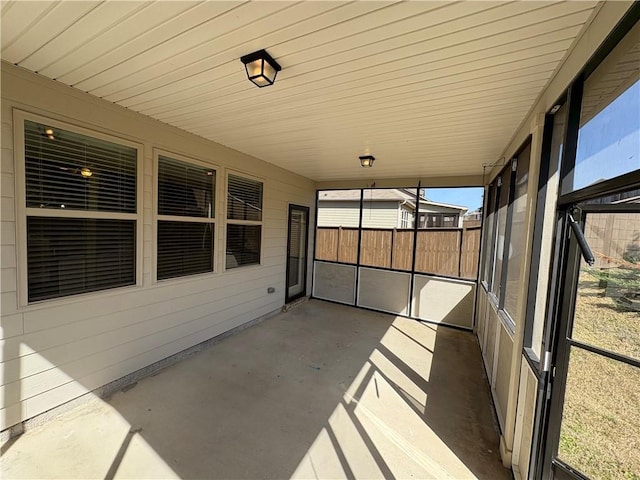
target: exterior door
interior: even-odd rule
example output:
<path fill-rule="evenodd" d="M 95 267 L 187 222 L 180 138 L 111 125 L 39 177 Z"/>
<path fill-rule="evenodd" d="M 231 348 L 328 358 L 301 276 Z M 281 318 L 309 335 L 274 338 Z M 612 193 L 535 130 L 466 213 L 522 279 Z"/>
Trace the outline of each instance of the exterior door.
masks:
<path fill-rule="evenodd" d="M 640 202 L 639 190 L 603 198 L 597 198 L 569 206 L 564 215 L 568 227 L 575 220 L 576 226 L 566 229 L 570 234 L 565 246 L 564 286 L 560 294 L 556 357 L 550 410 L 544 478 L 571 479 L 640 479 L 640 338 Z"/>
<path fill-rule="evenodd" d="M 286 284 L 287 288 L 286 301 L 287 303 L 306 294 L 307 262 L 308 228 L 309 208 L 295 205 L 289 205 L 288 229 L 287 263 Z"/>

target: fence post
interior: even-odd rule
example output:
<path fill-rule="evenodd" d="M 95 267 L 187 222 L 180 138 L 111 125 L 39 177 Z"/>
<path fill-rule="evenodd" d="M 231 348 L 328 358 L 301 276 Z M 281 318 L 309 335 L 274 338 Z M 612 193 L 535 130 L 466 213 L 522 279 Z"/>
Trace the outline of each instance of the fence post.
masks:
<path fill-rule="evenodd" d="M 394 269 L 393 262 L 393 255 L 396 238 L 396 228 L 393 228 L 392 233 L 390 257 L 390 268 Z"/>
<path fill-rule="evenodd" d="M 458 278 L 462 277 L 461 276 L 462 268 L 462 263 L 463 243 L 463 239 L 465 231 L 465 230 L 464 226 L 462 229 L 458 231 L 459 233 L 459 244 L 458 265 Z"/>

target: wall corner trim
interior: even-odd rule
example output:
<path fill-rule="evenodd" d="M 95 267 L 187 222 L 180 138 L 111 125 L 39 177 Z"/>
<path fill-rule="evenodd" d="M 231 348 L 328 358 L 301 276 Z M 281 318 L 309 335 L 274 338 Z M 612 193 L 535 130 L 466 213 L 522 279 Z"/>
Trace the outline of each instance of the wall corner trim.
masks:
<path fill-rule="evenodd" d="M 503 466 L 506 468 L 511 469 L 512 467 L 512 456 L 513 452 L 506 446 L 504 435 L 500 435 L 500 454 Z"/>

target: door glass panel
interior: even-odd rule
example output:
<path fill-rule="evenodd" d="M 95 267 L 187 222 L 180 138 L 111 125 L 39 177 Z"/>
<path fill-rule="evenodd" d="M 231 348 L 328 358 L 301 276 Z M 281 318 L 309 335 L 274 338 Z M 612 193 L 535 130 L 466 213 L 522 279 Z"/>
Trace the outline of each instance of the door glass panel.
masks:
<path fill-rule="evenodd" d="M 579 278 L 572 338 L 581 342 L 640 360 L 640 213 L 589 213 L 586 217 L 584 232 L 587 241 L 596 259 L 596 263 L 591 268 L 582 260 Z"/>
<path fill-rule="evenodd" d="M 559 458 L 593 480 L 640 479 L 640 438 L 638 434 L 640 430 L 640 369 L 635 367 L 573 346 L 571 349 L 558 453 Z"/>
<path fill-rule="evenodd" d="M 290 212 L 289 224 L 289 242 L 288 265 L 288 297 L 293 297 L 304 292 L 306 284 L 306 270 L 307 212 L 306 210 L 292 208 Z"/>

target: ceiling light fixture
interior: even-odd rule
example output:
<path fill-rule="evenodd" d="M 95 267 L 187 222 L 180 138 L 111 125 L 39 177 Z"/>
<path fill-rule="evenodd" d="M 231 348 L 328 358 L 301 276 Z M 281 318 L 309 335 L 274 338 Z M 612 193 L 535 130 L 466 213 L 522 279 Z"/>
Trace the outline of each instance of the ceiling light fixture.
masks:
<path fill-rule="evenodd" d="M 260 50 L 242 57 L 241 58 L 242 63 L 244 63 L 248 79 L 260 88 L 272 85 L 275 81 L 277 73 L 281 70 L 281 66 L 264 50 Z"/>
<path fill-rule="evenodd" d="M 361 156 L 359 157 L 360 163 L 362 167 L 372 167 L 375 160 L 375 157 L 371 155 L 364 155 L 366 156 Z"/>
<path fill-rule="evenodd" d="M 45 136 L 46 136 L 50 139 L 54 139 L 55 138 L 53 129 L 51 128 L 46 128 L 44 132 Z"/>
<path fill-rule="evenodd" d="M 92 176 L 93 172 L 87 167 L 83 167 L 80 169 L 80 173 L 82 176 L 87 178 Z"/>

